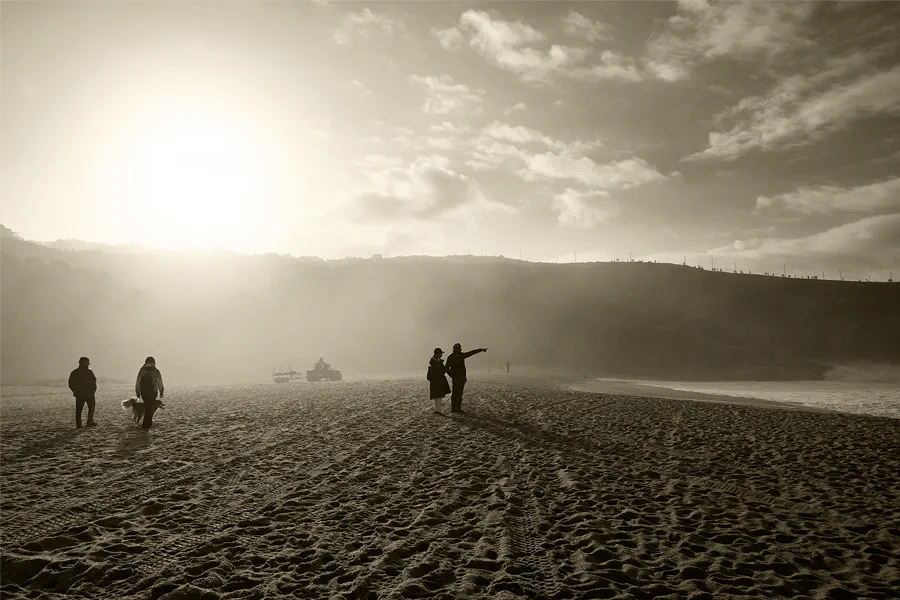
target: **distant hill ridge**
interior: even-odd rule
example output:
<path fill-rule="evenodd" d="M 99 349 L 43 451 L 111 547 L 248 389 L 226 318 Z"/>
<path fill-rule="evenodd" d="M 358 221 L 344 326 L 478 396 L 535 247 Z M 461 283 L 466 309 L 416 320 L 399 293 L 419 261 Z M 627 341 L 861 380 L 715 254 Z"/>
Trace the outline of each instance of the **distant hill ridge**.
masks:
<path fill-rule="evenodd" d="M 59 378 L 80 355 L 89 355 L 99 375 L 127 381 L 148 353 L 157 357 L 168 379 L 192 383 L 226 383 L 264 379 L 275 365 L 311 363 L 322 355 L 345 373 L 423 369 L 432 348 L 459 341 L 467 347 L 489 346 L 490 352 L 471 360 L 474 370 L 511 362 L 595 374 L 697 379 L 758 379 L 821 378 L 831 364 L 859 361 L 900 365 L 900 285 L 812 280 L 712 272 L 678 265 L 647 263 L 531 263 L 496 257 L 419 257 L 331 260 L 270 254 L 249 256 L 223 252 L 122 252 L 112 248 L 61 249 L 26 241 L 2 228 L 2 383 Z"/>

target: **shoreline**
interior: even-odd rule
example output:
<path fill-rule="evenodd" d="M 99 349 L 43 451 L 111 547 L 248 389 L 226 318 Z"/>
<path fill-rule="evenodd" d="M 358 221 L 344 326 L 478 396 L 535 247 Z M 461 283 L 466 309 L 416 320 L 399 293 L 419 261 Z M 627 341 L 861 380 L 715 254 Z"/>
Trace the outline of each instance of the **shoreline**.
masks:
<path fill-rule="evenodd" d="M 608 394 L 680 400 L 692 400 L 702 402 L 771 408 L 830 414 L 843 412 L 839 411 L 786 402 L 781 402 L 752 397 L 705 393 L 679 390 L 662 386 L 642 384 L 629 380 L 607 379 L 596 379 L 569 383 L 567 387 L 574 391 L 598 394 Z"/>

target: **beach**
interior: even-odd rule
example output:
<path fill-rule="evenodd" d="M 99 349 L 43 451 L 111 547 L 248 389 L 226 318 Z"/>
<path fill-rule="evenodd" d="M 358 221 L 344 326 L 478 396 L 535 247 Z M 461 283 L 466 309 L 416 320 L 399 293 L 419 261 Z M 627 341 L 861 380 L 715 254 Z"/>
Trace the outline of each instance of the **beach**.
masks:
<path fill-rule="evenodd" d="M 462 415 L 434 415 L 424 375 L 417 379 L 170 388 L 149 432 L 134 427 L 119 403 L 128 397 L 127 387 L 97 394 L 97 428 L 74 430 L 73 400 L 66 390 L 4 393 L 0 410 L 0 464 L 2 468 L 0 593 L 5 598 L 289 598 L 673 598 L 895 598 L 900 585 L 900 420 L 725 399 L 652 398 L 610 390 L 595 394 L 551 378 L 477 375 L 470 377 Z"/>

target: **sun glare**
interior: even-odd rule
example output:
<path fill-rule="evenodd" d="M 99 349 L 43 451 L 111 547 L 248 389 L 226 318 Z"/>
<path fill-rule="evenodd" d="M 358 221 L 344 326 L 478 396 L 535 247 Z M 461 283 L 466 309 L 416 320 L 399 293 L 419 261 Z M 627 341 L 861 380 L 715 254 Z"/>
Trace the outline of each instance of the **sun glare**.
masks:
<path fill-rule="evenodd" d="M 143 121 L 126 143 L 122 173 L 128 193 L 129 218 L 133 218 L 145 244 L 171 248 L 203 248 L 222 247 L 237 250 L 250 250 L 259 240 L 261 233 L 257 228 L 261 219 L 270 178 L 266 171 L 266 158 L 260 143 L 251 134 L 250 129 L 231 116 L 210 111 L 180 110 Z"/>

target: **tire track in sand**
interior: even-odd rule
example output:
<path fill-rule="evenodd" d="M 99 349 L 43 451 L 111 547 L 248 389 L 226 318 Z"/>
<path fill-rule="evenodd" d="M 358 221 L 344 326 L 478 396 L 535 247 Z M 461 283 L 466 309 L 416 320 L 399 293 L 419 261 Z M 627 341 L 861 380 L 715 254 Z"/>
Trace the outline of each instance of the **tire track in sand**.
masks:
<path fill-rule="evenodd" d="M 34 509 L 19 511 L 10 516 L 4 515 L 3 542 L 6 547 L 15 548 L 26 546 L 38 536 L 44 538 L 62 535 L 74 527 L 136 506 L 171 489 L 190 485 L 198 479 L 244 461 L 245 457 L 238 456 L 221 463 L 207 464 L 200 471 L 192 470 L 175 479 L 165 476 L 155 483 L 139 485 L 128 494 L 111 496 L 102 488 L 87 498 L 66 498 L 51 500 Z M 136 468 L 132 465 L 128 465 L 104 477 L 109 481 L 117 481 L 134 477 Z M 213 508 L 214 497 L 197 506 L 197 516 L 204 519 Z M 269 431 L 258 435 L 258 443 L 264 443 L 274 435 L 277 431 Z M 225 485 L 233 484 L 240 474 L 237 470 Z"/>
<path fill-rule="evenodd" d="M 248 493 L 245 489 L 219 510 L 208 513 L 203 533 L 186 533 L 168 536 L 156 543 L 147 546 L 139 556 L 149 555 L 154 557 L 154 573 L 146 575 L 136 586 L 133 582 L 124 582 L 109 591 L 116 594 L 133 593 L 143 588 L 144 582 L 158 579 L 177 562 L 182 555 L 196 549 L 200 549 L 220 536 L 225 535 L 229 528 L 253 525 L 262 513 L 271 513 L 288 502 L 292 503 L 291 509 L 293 514 L 307 514 L 323 500 L 322 490 L 333 484 L 325 482 L 315 485 L 305 486 L 304 482 L 296 480 L 272 484 L 263 483 L 255 487 L 253 491 L 267 498 L 260 508 L 256 503 L 247 500 Z M 353 461 L 363 458 L 384 440 L 404 430 L 409 431 L 408 425 L 421 417 L 421 412 L 415 408 L 406 410 L 409 415 L 350 449 L 315 464 L 310 460 L 312 466 L 308 472 L 306 481 Z M 394 401 L 392 408 L 408 403 L 409 396 L 403 396 Z"/>
<path fill-rule="evenodd" d="M 240 464 L 251 464 L 256 457 L 284 445 L 288 445 L 298 438 L 308 440 L 312 437 L 303 431 L 304 422 L 295 420 L 296 426 L 292 429 L 267 429 L 255 435 L 250 443 L 243 444 L 255 450 L 252 455 L 235 456 L 223 462 L 205 463 L 199 473 L 195 468 L 175 479 L 165 475 L 154 483 L 140 484 L 129 493 L 110 496 L 102 487 L 86 498 L 60 498 L 44 503 L 39 507 L 3 515 L 2 539 L 5 547 L 16 548 L 28 545 L 37 538 L 57 537 L 82 524 L 139 506 L 147 500 L 162 495 L 175 488 L 188 487 L 197 481 L 219 472 L 231 472 L 230 476 L 216 487 L 214 493 L 208 494 L 191 510 L 197 522 L 212 522 L 241 502 L 241 497 L 248 492 L 238 485 L 247 472 L 236 466 Z M 110 482 L 135 478 L 135 465 L 127 462 L 123 467 L 103 476 Z M 365 414 L 370 408 L 362 399 L 344 408 L 360 408 L 353 415 Z M 292 397 L 281 399 L 275 411 L 285 411 L 285 407 L 296 406 Z M 264 445 L 280 432 L 285 434 L 285 438 L 270 447 Z M 123 436 L 129 434 L 136 429 L 130 426 L 122 431 Z M 266 484 L 262 484 L 249 492 L 259 491 Z M 309 412 L 303 405 L 303 413 Z M 280 487 L 289 487 L 289 483 Z"/>

